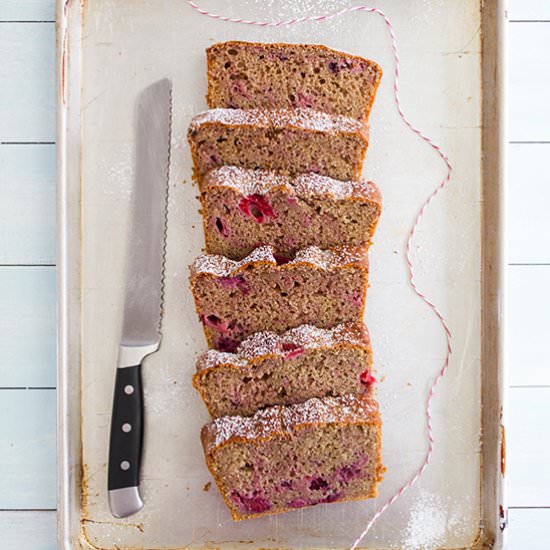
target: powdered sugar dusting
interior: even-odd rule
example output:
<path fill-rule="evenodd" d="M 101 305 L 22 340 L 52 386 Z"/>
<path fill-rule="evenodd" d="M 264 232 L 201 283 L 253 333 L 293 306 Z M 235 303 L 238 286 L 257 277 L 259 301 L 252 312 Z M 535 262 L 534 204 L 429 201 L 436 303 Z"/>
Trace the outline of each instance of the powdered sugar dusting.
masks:
<path fill-rule="evenodd" d="M 359 133 L 368 131 L 366 124 L 354 119 L 339 115 L 332 115 L 323 112 L 305 108 L 268 110 L 256 109 L 249 110 L 217 108 L 208 110 L 198 114 L 192 119 L 189 127 L 190 131 L 197 130 L 201 125 L 217 123 L 222 125 L 245 126 L 253 126 L 266 128 L 281 129 L 288 127 L 317 132 L 334 133 L 340 132 Z"/>
<path fill-rule="evenodd" d="M 406 528 L 406 548 L 415 549 L 433 548 L 445 546 L 447 532 L 459 530 L 462 522 L 462 514 L 459 508 L 453 508 L 449 502 L 445 502 L 438 494 L 423 490 L 412 502 L 408 524 Z"/>
<path fill-rule="evenodd" d="M 291 263 L 301 263 L 312 264 L 328 271 L 354 264 L 362 263 L 366 266 L 367 258 L 367 252 L 365 248 L 359 247 L 340 247 L 327 250 L 323 250 L 315 246 L 312 246 L 297 252 L 294 259 Z"/>
<path fill-rule="evenodd" d="M 248 256 L 242 260 L 238 261 L 231 260 L 221 255 L 204 254 L 195 259 L 191 267 L 191 274 L 205 273 L 221 277 L 231 276 L 236 274 L 245 267 L 258 263 L 267 263 L 277 265 L 273 252 L 272 246 L 263 246 L 255 249 Z"/>
<path fill-rule="evenodd" d="M 204 188 L 219 186 L 229 187 L 246 196 L 256 194 L 262 195 L 281 189 L 290 194 L 295 194 L 300 197 L 316 197 L 331 198 L 339 200 L 345 200 L 354 197 L 380 202 L 381 198 L 379 190 L 374 183 L 362 180 L 354 181 L 342 181 L 314 173 L 303 174 L 293 177 L 268 170 L 259 170 L 249 169 L 233 166 L 223 166 L 208 172 L 203 183 Z"/>
<path fill-rule="evenodd" d="M 197 372 L 206 370 L 217 366 L 230 364 L 240 367 L 245 367 L 247 364 L 247 359 L 240 357 L 238 353 L 221 352 L 220 350 L 210 349 L 203 353 L 198 357 L 196 367 Z"/>
<path fill-rule="evenodd" d="M 367 328 L 361 323 L 345 323 L 329 329 L 318 328 L 312 325 L 303 325 L 291 329 L 280 335 L 270 331 L 258 332 L 248 337 L 240 344 L 235 353 L 222 352 L 215 350 L 208 350 L 199 357 L 197 363 L 197 372 L 225 365 L 232 365 L 236 367 L 247 367 L 250 360 L 270 355 L 280 356 L 284 357 L 287 352 L 283 347 L 290 344 L 306 350 L 325 349 L 343 345 L 369 348 L 369 338 Z"/>
<path fill-rule="evenodd" d="M 243 360 L 247 362 L 258 357 L 270 355 L 283 355 L 281 344 L 282 344 L 281 337 L 275 333 L 270 331 L 263 331 L 254 334 L 245 339 L 238 347 L 236 351 L 236 355 Z"/>
<path fill-rule="evenodd" d="M 361 197 L 366 199 L 380 201 L 381 197 L 380 192 L 377 187 L 373 182 L 363 180 L 351 181 L 342 181 L 318 174 L 314 173 L 302 174 L 295 178 L 293 184 L 298 195 L 307 196 L 324 196 L 333 197 L 337 199 L 345 199 L 353 197 Z"/>
<path fill-rule="evenodd" d="M 276 188 L 287 188 L 290 192 L 292 178 L 269 170 L 259 170 L 247 169 L 235 166 L 223 166 L 207 173 L 203 182 L 204 189 L 206 189 L 211 186 L 221 186 L 230 187 L 239 191 L 244 195 L 261 194 L 265 194 L 269 191 Z"/>
<path fill-rule="evenodd" d="M 260 264 L 270 264 L 275 269 L 292 269 L 301 264 L 307 264 L 328 271 L 358 265 L 367 266 L 367 250 L 363 247 L 344 246 L 326 250 L 313 246 L 298 251 L 293 259 L 283 265 L 279 265 L 274 255 L 274 249 L 270 246 L 263 246 L 257 248 L 242 260 L 238 261 L 231 260 L 221 255 L 204 254 L 195 259 L 190 269 L 192 277 L 198 274 L 208 274 L 220 277 L 228 277 L 236 275 L 245 268 L 253 268 Z"/>
<path fill-rule="evenodd" d="M 378 406 L 374 400 L 359 397 L 352 395 L 345 395 L 340 397 L 313 398 L 299 404 L 287 406 L 275 406 L 258 411 L 251 417 L 234 416 L 215 419 L 203 428 L 203 441 L 206 452 L 211 452 L 214 448 L 230 441 L 266 439 L 293 433 L 302 426 L 310 424 L 321 426 L 332 423 L 345 424 L 353 423 L 358 424 L 366 424 L 379 421 L 378 414 Z"/>

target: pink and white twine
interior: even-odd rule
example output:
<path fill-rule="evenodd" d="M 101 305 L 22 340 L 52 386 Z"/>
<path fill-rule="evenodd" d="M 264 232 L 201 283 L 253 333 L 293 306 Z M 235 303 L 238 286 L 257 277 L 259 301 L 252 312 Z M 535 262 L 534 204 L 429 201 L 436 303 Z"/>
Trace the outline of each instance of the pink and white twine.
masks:
<path fill-rule="evenodd" d="M 431 147 L 438 155 L 446 166 L 446 174 L 443 179 L 422 204 L 408 233 L 405 252 L 405 258 L 408 269 L 408 276 L 410 284 L 414 291 L 432 311 L 439 321 L 444 332 L 446 341 L 446 354 L 443 365 L 436 375 L 432 382 L 428 393 L 425 410 L 427 422 L 428 438 L 428 448 L 423 463 L 409 480 L 398 489 L 396 493 L 377 510 L 364 529 L 351 546 L 351 550 L 355 550 L 359 543 L 367 534 L 381 515 L 399 498 L 418 481 L 430 463 L 434 448 L 434 440 L 432 420 L 432 402 L 436 387 L 444 375 L 449 366 L 452 349 L 451 344 L 452 334 L 445 318 L 438 308 L 417 285 L 412 258 L 412 246 L 417 228 L 427 208 L 434 199 L 445 187 L 451 178 L 453 168 L 448 157 L 434 141 L 411 123 L 403 111 L 399 95 L 399 81 L 400 61 L 394 28 L 390 20 L 382 10 L 364 5 L 351 6 L 331 13 L 303 16 L 286 20 L 272 21 L 259 21 L 228 17 L 210 12 L 200 7 L 192 0 L 187 0 L 188 5 L 201 14 L 220 21 L 264 27 L 282 27 L 305 22 L 330 20 L 351 12 L 363 12 L 374 13 L 380 16 L 386 25 L 390 36 L 394 62 L 394 82 L 393 89 L 395 102 L 399 115 L 407 127 Z"/>

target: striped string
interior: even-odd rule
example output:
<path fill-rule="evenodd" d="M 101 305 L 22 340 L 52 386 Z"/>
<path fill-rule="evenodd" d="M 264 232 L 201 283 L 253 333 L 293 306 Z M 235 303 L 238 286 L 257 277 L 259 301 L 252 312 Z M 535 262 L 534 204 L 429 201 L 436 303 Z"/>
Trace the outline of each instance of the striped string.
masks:
<path fill-rule="evenodd" d="M 428 448 L 423 463 L 409 480 L 398 489 L 396 493 L 379 508 L 367 524 L 365 528 L 352 544 L 351 550 L 355 550 L 358 545 L 385 511 L 417 482 L 431 462 L 434 446 L 432 403 L 436 388 L 448 369 L 452 352 L 451 342 L 452 334 L 447 322 L 440 310 L 422 290 L 417 285 L 412 257 L 412 246 L 417 229 L 427 208 L 450 181 L 453 169 L 450 161 L 439 145 L 409 121 L 403 110 L 399 94 L 399 83 L 400 61 L 394 28 L 390 20 L 382 10 L 364 5 L 351 6 L 331 13 L 305 16 L 286 20 L 272 21 L 257 21 L 241 18 L 233 18 L 213 13 L 201 8 L 192 0 L 186 1 L 196 11 L 210 18 L 226 22 L 244 24 L 262 27 L 282 27 L 305 22 L 330 20 L 351 12 L 365 12 L 374 13 L 382 18 L 388 30 L 390 36 L 394 63 L 394 83 L 393 88 L 395 103 L 400 117 L 408 128 L 434 150 L 446 166 L 446 175 L 423 203 L 418 211 L 407 236 L 405 258 L 408 269 L 408 279 L 413 290 L 431 310 L 439 321 L 444 332 L 446 343 L 446 355 L 442 366 L 431 383 L 426 402 L 425 412 L 427 421 L 428 441 Z"/>

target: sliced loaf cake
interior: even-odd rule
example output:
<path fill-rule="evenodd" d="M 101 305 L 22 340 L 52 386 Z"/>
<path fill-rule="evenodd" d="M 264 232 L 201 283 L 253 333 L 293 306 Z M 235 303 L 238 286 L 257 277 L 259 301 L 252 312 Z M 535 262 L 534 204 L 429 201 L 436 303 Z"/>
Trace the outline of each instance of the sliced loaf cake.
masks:
<path fill-rule="evenodd" d="M 368 131 L 366 126 L 359 121 L 341 116 L 334 116 L 310 109 L 264 111 L 260 110 L 214 109 L 199 114 L 192 119 L 188 132 L 188 138 L 194 165 L 194 177 L 201 182 L 207 172 L 223 165 L 232 165 L 246 168 L 274 170 L 290 174 L 313 172 L 343 180 L 359 179 L 368 143 Z"/>
<path fill-rule="evenodd" d="M 208 90 L 207 101 L 210 108 L 220 107 L 245 109 L 260 108 L 270 109 L 311 108 L 333 114 L 342 115 L 362 120 L 368 119 L 382 74 L 380 66 L 373 61 L 320 45 L 302 44 L 273 44 L 231 41 L 215 44 L 207 49 L 208 77 Z"/>
<path fill-rule="evenodd" d="M 315 174 L 304 174 L 294 177 L 282 175 L 271 171 L 245 169 L 232 166 L 225 166 L 207 173 L 203 183 L 202 208 L 207 253 L 224 255 L 232 259 L 242 259 L 255 248 L 262 245 L 272 245 L 277 254 L 291 255 L 296 251 L 314 244 L 325 249 L 341 245 L 369 246 L 381 212 L 381 196 L 377 187 L 371 182 L 361 181 L 342 181 Z"/>
<path fill-rule="evenodd" d="M 361 247 L 342 247 L 326 250 L 312 247 L 299 251 L 292 258 L 276 256 L 270 246 L 256 248 L 248 257 L 238 262 L 219 255 L 202 255 L 195 260 L 191 267 L 190 284 L 199 318 L 202 322 L 209 346 L 224 351 L 235 351 L 239 343 L 253 333 L 268 330 L 280 333 L 303 324 L 311 324 L 323 328 L 329 328 L 341 323 L 361 321 L 363 316 L 368 273 L 367 250 Z"/>
<path fill-rule="evenodd" d="M 251 415 L 257 410 L 267 406 L 296 404 L 314 397 L 340 396 L 346 394 L 365 394 L 369 392 L 374 379 L 371 374 L 372 355 L 367 328 L 361 323 L 345 323 L 330 329 L 323 329 L 308 325 L 303 325 L 279 335 L 273 332 L 256 333 L 242 341 L 234 354 L 210 350 L 200 356 L 197 362 L 197 370 L 192 383 L 203 399 L 212 417 L 240 415 Z"/>
<path fill-rule="evenodd" d="M 203 427 L 201 435 L 207 464 L 234 519 L 240 520 L 297 509 L 318 504 L 377 497 L 377 484 L 381 481 L 384 470 L 381 461 L 381 422 L 377 404 L 373 399 L 353 396 L 342 396 L 333 398 L 311 399 L 303 403 L 289 406 L 277 406 L 258 411 L 253 417 L 229 416 L 216 419 Z"/>

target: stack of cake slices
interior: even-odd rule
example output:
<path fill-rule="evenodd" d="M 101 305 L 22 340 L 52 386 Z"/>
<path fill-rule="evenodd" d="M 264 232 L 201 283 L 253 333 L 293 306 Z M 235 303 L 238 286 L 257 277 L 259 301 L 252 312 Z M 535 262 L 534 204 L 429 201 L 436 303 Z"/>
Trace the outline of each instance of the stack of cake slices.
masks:
<path fill-rule="evenodd" d="M 209 348 L 198 359 L 193 383 L 213 419 L 202 431 L 202 441 L 207 464 L 235 521 L 319 504 L 375 497 L 382 474 L 379 406 L 372 395 L 372 353 L 368 332 L 363 322 L 369 268 L 367 254 L 381 211 L 381 196 L 375 184 L 360 179 L 368 141 L 368 119 L 382 72 L 375 62 L 317 45 L 219 42 L 208 49 L 208 110 L 193 117 L 187 134 L 202 205 L 206 251 L 191 266 L 190 285 Z"/>

